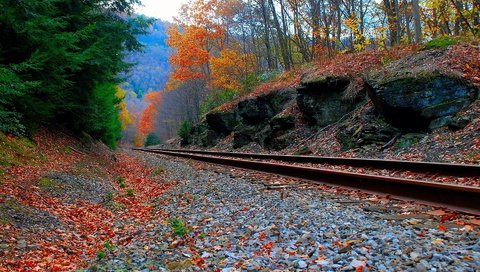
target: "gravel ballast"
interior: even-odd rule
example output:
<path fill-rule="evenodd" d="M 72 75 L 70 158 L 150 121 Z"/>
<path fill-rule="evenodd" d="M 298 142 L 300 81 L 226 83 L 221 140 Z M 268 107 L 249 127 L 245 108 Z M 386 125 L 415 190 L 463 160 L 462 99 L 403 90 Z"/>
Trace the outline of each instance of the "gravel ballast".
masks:
<path fill-rule="evenodd" d="M 455 215 L 458 220 L 452 221 L 448 211 L 430 212 L 432 208 L 398 201 L 382 200 L 370 196 L 368 201 L 357 197 L 353 194 L 337 194 L 335 189 L 323 191 L 318 189 L 325 187 L 303 187 L 289 186 L 267 187 L 261 179 L 287 184 L 288 180 L 265 175 L 250 175 L 241 170 L 235 170 L 150 154 L 132 152 L 132 154 L 152 165 L 165 169 L 163 177 L 177 185 L 153 201 L 162 215 L 154 221 L 141 226 L 130 243 L 117 246 L 102 259 L 93 261 L 90 270 L 179 271 L 403 271 L 480 271 L 480 234 L 478 226 L 468 223 L 475 221 L 473 217 Z M 182 229 L 188 233 L 182 236 Z"/>

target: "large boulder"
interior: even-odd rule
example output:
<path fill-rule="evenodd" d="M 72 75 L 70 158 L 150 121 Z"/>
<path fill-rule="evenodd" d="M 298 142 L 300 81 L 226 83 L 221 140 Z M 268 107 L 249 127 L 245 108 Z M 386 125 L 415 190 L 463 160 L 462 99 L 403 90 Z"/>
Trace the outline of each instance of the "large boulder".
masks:
<path fill-rule="evenodd" d="M 234 128 L 238 123 L 235 112 L 233 111 L 229 111 L 227 112 L 211 112 L 206 115 L 206 121 L 209 127 L 210 128 L 214 131 L 223 136 L 226 136 L 230 134 L 234 129 Z"/>
<path fill-rule="evenodd" d="M 184 142 L 182 140 L 182 146 L 191 144 L 207 148 L 215 146 L 223 137 L 223 136 L 210 128 L 206 120 L 204 120 L 192 128 L 188 141 Z"/>
<path fill-rule="evenodd" d="M 393 125 L 400 128 L 410 130 L 423 130 L 435 128 L 444 125 L 448 125 L 449 116 L 453 115 L 469 105 L 478 97 L 478 89 L 455 76 L 432 72 L 430 73 L 426 72 L 419 76 L 406 76 L 403 74 L 399 76 L 392 75 L 386 81 L 383 75 L 381 80 L 373 79 L 369 80 L 367 90 L 369 96 L 373 102 L 376 109 L 381 114 Z"/>
<path fill-rule="evenodd" d="M 267 101 L 268 101 L 274 115 L 276 115 L 281 112 L 289 106 L 290 104 L 295 103 L 296 93 L 296 89 L 292 88 L 288 88 L 290 89 L 282 89 L 275 91 L 273 91 L 263 96 L 260 97 L 262 97 Z"/>
<path fill-rule="evenodd" d="M 292 137 L 284 137 L 285 135 L 290 133 L 295 127 L 295 118 L 290 115 L 286 116 L 277 116 L 271 119 L 267 125 L 261 130 L 257 132 L 253 140 L 259 143 L 263 147 L 267 149 L 280 150 L 284 148 L 289 145 L 288 140 Z"/>
<path fill-rule="evenodd" d="M 264 122 L 272 117 L 273 117 L 273 111 L 267 99 L 263 97 L 259 97 L 257 98 L 252 98 L 244 100 L 239 103 L 237 108 L 239 116 L 242 118 L 243 123 L 251 125 L 256 125 L 260 123 Z"/>
<path fill-rule="evenodd" d="M 350 84 L 350 80 L 342 77 L 323 77 L 302 83 L 302 87 L 297 89 L 297 103 L 305 121 L 310 125 L 323 127 L 336 122 L 349 112 L 351 112 L 360 102 L 364 100 L 365 96 L 363 91 L 359 91 L 353 98 L 346 98 L 345 91 Z"/>

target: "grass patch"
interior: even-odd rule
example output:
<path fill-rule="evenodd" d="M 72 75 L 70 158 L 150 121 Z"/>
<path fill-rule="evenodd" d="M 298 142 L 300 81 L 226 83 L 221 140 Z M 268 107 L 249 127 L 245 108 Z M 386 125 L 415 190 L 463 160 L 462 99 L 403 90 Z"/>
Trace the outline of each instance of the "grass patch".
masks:
<path fill-rule="evenodd" d="M 111 252 L 112 251 L 116 248 L 115 247 L 111 241 L 109 240 L 105 240 L 103 245 L 106 250 Z"/>
<path fill-rule="evenodd" d="M 426 43 L 424 47 L 425 50 L 432 49 L 439 49 L 448 47 L 448 46 L 456 44 L 462 41 L 461 38 L 457 37 L 453 37 L 443 36 L 431 40 Z"/>
<path fill-rule="evenodd" d="M 169 225 L 172 227 L 174 235 L 179 236 L 183 236 L 189 233 L 188 228 L 185 223 L 181 220 L 176 218 L 171 218 L 169 221 Z"/>
<path fill-rule="evenodd" d="M 109 203 L 113 201 L 114 197 L 114 193 L 111 191 L 110 191 L 106 193 L 104 197 L 104 201 L 105 203 Z"/>
<path fill-rule="evenodd" d="M 153 171 L 152 174 L 156 176 L 163 174 L 165 171 L 165 169 L 163 167 L 159 166 L 160 167 L 156 167 Z"/>
<path fill-rule="evenodd" d="M 54 191 L 59 189 L 62 187 L 60 183 L 59 182 L 49 178 L 45 177 L 39 179 L 38 184 L 39 188 L 43 191 Z"/>
<path fill-rule="evenodd" d="M 0 224 L 8 224 L 12 223 L 14 219 L 9 216 L 12 214 L 24 214 L 28 213 L 28 210 L 22 204 L 18 202 L 13 198 L 6 198 L 6 196 L 0 196 L 0 199 L 2 203 L 0 203 Z"/>
<path fill-rule="evenodd" d="M 129 197 L 133 197 L 134 195 L 134 190 L 130 188 L 126 190 L 126 196 Z"/>
<path fill-rule="evenodd" d="M 68 146 L 64 146 L 63 149 L 64 153 L 67 154 L 71 154 L 73 152 L 72 148 L 71 148 Z"/>
<path fill-rule="evenodd" d="M 31 140 L 27 138 L 23 138 L 15 137 L 8 136 L 0 132 L 0 167 L 4 167 L 17 166 L 29 164 L 35 164 L 46 159 L 36 150 L 36 146 Z"/>
<path fill-rule="evenodd" d="M 97 259 L 100 260 L 104 259 L 106 255 L 106 253 L 102 250 L 101 250 L 97 252 Z"/>
<path fill-rule="evenodd" d="M 119 183 L 119 187 L 123 189 L 124 188 L 126 188 L 125 179 L 124 177 L 120 176 L 116 178 L 116 181 L 118 185 Z"/>

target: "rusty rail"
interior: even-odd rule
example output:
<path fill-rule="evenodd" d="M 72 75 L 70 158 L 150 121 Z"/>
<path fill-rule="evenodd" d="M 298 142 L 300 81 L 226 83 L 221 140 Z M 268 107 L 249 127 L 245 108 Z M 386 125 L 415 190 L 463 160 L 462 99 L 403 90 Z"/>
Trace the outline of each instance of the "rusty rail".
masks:
<path fill-rule="evenodd" d="M 424 172 L 459 176 L 480 176 L 480 165 L 464 164 L 439 163 L 431 162 L 420 162 L 400 160 L 365 159 L 363 158 L 348 158 L 334 157 L 312 156 L 287 155 L 271 154 L 245 153 L 222 152 L 195 150 L 173 149 L 151 149 L 155 150 L 185 153 L 199 154 L 215 156 L 223 156 L 239 158 L 266 160 L 274 160 L 286 162 L 321 164 L 342 165 L 357 167 L 369 167 L 379 169 L 401 170 L 426 173 Z"/>
<path fill-rule="evenodd" d="M 315 183 L 346 187 L 352 189 L 365 191 L 371 193 L 382 194 L 386 194 L 398 199 L 411 200 L 430 205 L 447 208 L 471 214 L 480 215 L 480 187 L 462 186 L 453 184 L 449 184 L 401 178 L 380 176 L 373 175 L 323 169 L 266 162 L 210 156 L 181 152 L 170 151 L 155 149 L 134 149 L 140 151 L 192 159 L 205 162 L 270 173 L 308 180 Z"/>

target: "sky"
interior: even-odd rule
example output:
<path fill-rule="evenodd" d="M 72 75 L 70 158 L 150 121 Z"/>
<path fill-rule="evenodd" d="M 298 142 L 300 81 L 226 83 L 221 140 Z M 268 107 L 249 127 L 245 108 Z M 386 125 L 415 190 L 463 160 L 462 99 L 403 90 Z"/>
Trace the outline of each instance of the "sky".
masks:
<path fill-rule="evenodd" d="M 180 7 L 187 0 L 142 0 L 143 6 L 136 7 L 136 13 L 147 15 L 146 16 L 158 18 L 163 20 L 173 22 L 173 17 L 177 15 Z"/>

